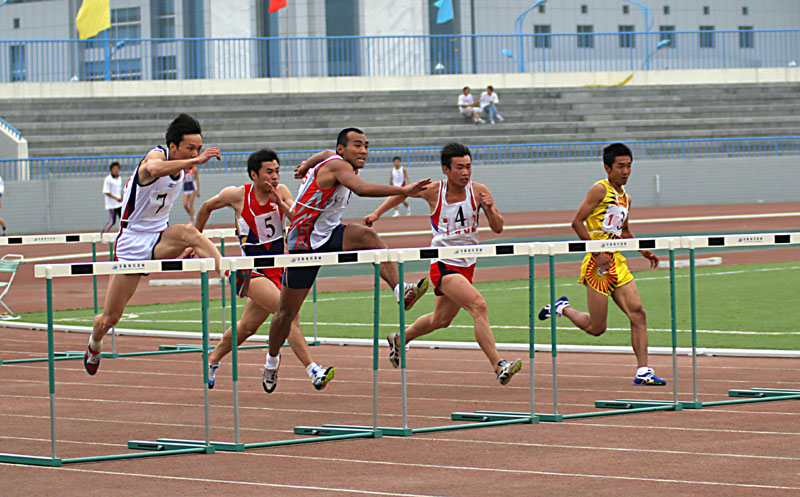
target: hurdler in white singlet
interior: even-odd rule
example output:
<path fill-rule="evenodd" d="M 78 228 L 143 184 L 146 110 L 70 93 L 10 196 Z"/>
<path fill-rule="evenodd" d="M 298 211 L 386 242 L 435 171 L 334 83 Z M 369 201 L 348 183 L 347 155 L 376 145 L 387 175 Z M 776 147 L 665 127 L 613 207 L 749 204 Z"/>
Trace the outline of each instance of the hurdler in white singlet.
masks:
<path fill-rule="evenodd" d="M 181 194 L 184 171 L 180 170 L 177 178 L 166 176 L 157 178 L 145 185 L 138 184 L 138 170 L 141 165 L 141 161 L 126 183 L 123 196 L 123 208 L 121 222 L 121 230 L 128 230 L 140 232 L 160 232 L 168 228 L 170 211 L 174 202 Z M 150 152 L 157 150 L 165 154 L 169 161 L 169 151 L 160 145 L 150 150 Z"/>
<path fill-rule="evenodd" d="M 466 186 L 466 198 L 462 201 L 450 204 L 446 203 L 447 185 L 447 180 L 441 180 L 437 204 L 431 216 L 431 221 L 433 234 L 432 247 L 444 247 L 474 245 L 478 244 L 479 205 L 475 198 L 471 181 Z M 446 264 L 462 267 L 467 267 L 475 264 L 477 259 L 473 257 L 453 259 L 436 259 L 432 263 L 440 261 Z"/>

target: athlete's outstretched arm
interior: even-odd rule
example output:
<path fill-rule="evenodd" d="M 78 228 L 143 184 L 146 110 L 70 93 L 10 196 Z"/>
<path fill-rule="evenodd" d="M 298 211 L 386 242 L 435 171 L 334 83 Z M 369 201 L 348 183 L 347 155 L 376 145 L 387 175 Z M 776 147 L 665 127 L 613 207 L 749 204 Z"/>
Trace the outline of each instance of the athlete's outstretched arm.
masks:
<path fill-rule="evenodd" d="M 498 209 L 488 188 L 484 184 L 473 183 L 477 191 L 479 202 L 485 213 L 491 229 L 494 232 L 499 234 L 503 231 L 504 225 L 504 219 Z"/>
<path fill-rule="evenodd" d="M 145 184 L 156 178 L 177 174 L 181 169 L 186 169 L 193 165 L 195 166 L 204 164 L 212 158 L 216 158 L 221 161 L 220 149 L 216 147 L 211 147 L 202 152 L 198 156 L 187 159 L 175 160 L 168 160 L 165 154 L 158 150 L 153 150 L 148 153 L 139 168 L 139 180 Z"/>
<path fill-rule="evenodd" d="M 302 179 L 309 169 L 313 168 L 321 162 L 327 159 L 336 153 L 334 150 L 324 150 L 315 154 L 311 157 L 300 163 L 294 170 L 294 177 L 297 179 Z"/>
<path fill-rule="evenodd" d="M 344 161 L 333 161 L 323 166 L 327 168 L 330 163 L 330 171 L 336 181 L 348 188 L 354 193 L 359 196 L 366 197 L 387 197 L 395 195 L 410 196 L 414 196 L 426 188 L 431 181 L 430 178 L 402 187 L 396 187 L 392 185 L 382 185 L 365 181 L 360 176 L 356 175 L 351 165 Z"/>
<path fill-rule="evenodd" d="M 292 195 L 287 186 L 280 184 L 274 189 L 275 197 L 271 199 L 277 204 L 286 217 L 290 220 L 292 219 L 294 213 L 291 208 L 294 202 Z"/>
<path fill-rule="evenodd" d="M 388 198 L 372 213 L 362 218 L 365 225 L 370 226 L 380 218 L 384 214 L 404 201 L 407 197 L 403 195 L 396 195 Z M 427 201 L 433 210 L 439 193 L 439 182 L 429 185 L 423 190 L 414 195 L 409 195 L 416 198 L 421 198 Z"/>
<path fill-rule="evenodd" d="M 644 257 L 649 260 L 652 268 L 658 267 L 659 259 L 652 251 L 646 250 L 640 250 L 640 254 Z M 621 234 L 622 238 L 635 238 L 635 236 L 630 229 L 628 225 L 629 215 L 625 220 L 622 227 Z M 630 213 L 631 202 L 629 197 L 629 204 L 628 202 L 629 211 Z"/>
<path fill-rule="evenodd" d="M 231 205 L 236 211 L 237 215 L 239 215 L 243 198 L 243 188 L 230 186 L 225 188 L 218 194 L 205 201 L 201 206 L 196 216 L 195 225 L 198 231 L 202 232 L 210 216 L 211 212 Z"/>

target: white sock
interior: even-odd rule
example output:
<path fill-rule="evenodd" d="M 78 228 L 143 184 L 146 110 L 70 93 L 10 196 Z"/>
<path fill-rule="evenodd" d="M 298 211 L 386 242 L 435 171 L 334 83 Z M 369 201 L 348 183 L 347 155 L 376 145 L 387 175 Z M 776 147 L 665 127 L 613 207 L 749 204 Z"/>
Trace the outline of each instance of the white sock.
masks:
<path fill-rule="evenodd" d="M 268 369 L 273 369 L 273 370 L 278 368 L 280 361 L 280 354 L 277 355 L 279 356 L 273 356 L 268 353 L 267 356 L 265 366 Z"/>
<path fill-rule="evenodd" d="M 637 376 L 644 375 L 649 372 L 650 368 L 646 366 L 642 366 L 644 367 L 639 367 L 637 370 Z"/>
<path fill-rule="evenodd" d="M 102 341 L 100 342 L 96 342 L 93 337 L 94 336 L 90 335 L 88 343 L 89 348 L 96 354 L 100 353 L 102 349 Z"/>
<path fill-rule="evenodd" d="M 306 367 L 306 371 L 309 377 L 312 378 L 315 372 L 319 367 L 317 363 L 313 362 Z"/>
<path fill-rule="evenodd" d="M 398 301 L 399 301 L 400 297 L 400 290 L 399 283 L 395 286 L 394 291 L 395 295 Z"/>

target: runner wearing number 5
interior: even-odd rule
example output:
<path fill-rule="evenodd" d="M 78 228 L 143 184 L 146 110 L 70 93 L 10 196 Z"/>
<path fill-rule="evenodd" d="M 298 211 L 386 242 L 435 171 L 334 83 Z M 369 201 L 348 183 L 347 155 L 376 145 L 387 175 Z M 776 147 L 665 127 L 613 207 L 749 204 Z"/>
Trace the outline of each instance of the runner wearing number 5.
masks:
<path fill-rule="evenodd" d="M 247 172 L 252 183 L 237 187 L 226 187 L 220 193 L 203 203 L 197 215 L 196 228 L 202 232 L 212 211 L 231 206 L 235 212 L 235 225 L 243 256 L 263 256 L 284 254 L 285 250 L 283 229 L 285 218 L 291 219 L 293 199 L 287 187 L 280 183 L 279 158 L 276 152 L 268 149 L 262 149 L 250 155 L 247 162 Z M 283 268 L 263 268 L 252 271 L 244 310 L 237 324 L 237 343 L 241 344 L 256 332 L 269 316 L 278 310 Z M 316 390 L 322 390 L 334 376 L 334 367 L 325 368 L 313 361 L 305 338 L 301 332 L 298 315 L 292 320 L 288 340 L 293 352 L 303 365 Z M 228 328 L 220 342 L 209 355 L 209 387 L 214 388 L 216 375 L 221 359 L 231 351 L 232 330 Z"/>
<path fill-rule="evenodd" d="M 566 296 L 562 297 L 555 302 L 557 316 L 565 316 L 579 328 L 594 336 L 601 336 L 607 329 L 608 296 L 612 297 L 617 306 L 628 316 L 631 326 L 631 344 L 637 359 L 638 367 L 633 383 L 637 385 L 666 385 L 666 381 L 659 378 L 648 365 L 648 340 L 646 316 L 634 278 L 627 265 L 625 257 L 619 252 L 597 252 L 584 256 L 579 283 L 586 285 L 588 313 L 572 308 Z M 627 238 L 635 238 L 628 225 L 631 200 L 624 187 L 631 173 L 632 151 L 622 143 L 615 143 L 604 148 L 603 158 L 607 179 L 600 180 L 593 185 L 578 210 L 571 225 L 581 240 L 597 240 Z M 641 254 L 650 261 L 651 267 L 658 267 L 658 257 L 650 251 L 642 249 Z M 539 320 L 550 318 L 551 312 L 549 303 L 539 312 Z"/>

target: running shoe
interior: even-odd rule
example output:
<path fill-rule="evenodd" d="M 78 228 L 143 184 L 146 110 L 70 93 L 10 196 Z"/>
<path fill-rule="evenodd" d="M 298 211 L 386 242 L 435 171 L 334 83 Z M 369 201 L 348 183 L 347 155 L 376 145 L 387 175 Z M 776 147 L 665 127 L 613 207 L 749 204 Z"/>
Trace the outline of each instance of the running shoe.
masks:
<path fill-rule="evenodd" d="M 498 363 L 499 368 L 500 368 L 498 373 L 497 378 L 501 385 L 505 385 L 508 384 L 514 375 L 521 370 L 522 366 L 522 361 L 519 359 L 510 362 L 503 360 Z"/>
<path fill-rule="evenodd" d="M 335 369 L 332 367 L 324 368 L 320 365 L 315 373 L 314 371 L 311 381 L 315 389 L 319 391 L 323 390 L 326 386 L 334 377 L 335 373 Z"/>
<path fill-rule="evenodd" d="M 390 349 L 389 358 L 390 362 L 394 368 L 398 368 L 400 364 L 401 354 L 400 348 L 396 344 L 396 340 L 398 336 L 398 333 L 393 333 L 387 336 L 387 340 L 389 344 Z"/>
<path fill-rule="evenodd" d="M 262 387 L 266 393 L 272 393 L 275 389 L 277 385 L 278 372 L 278 368 L 272 369 L 267 368 L 266 365 L 261 369 L 262 375 Z"/>
<path fill-rule="evenodd" d="M 635 385 L 660 386 L 664 386 L 668 383 L 664 380 L 656 376 L 652 368 L 648 368 L 644 374 L 637 374 L 633 381 L 634 386 Z"/>
<path fill-rule="evenodd" d="M 429 281 L 427 277 L 423 277 L 417 284 L 405 283 L 404 300 L 406 311 L 410 310 L 413 306 L 427 291 L 429 287 Z"/>
<path fill-rule="evenodd" d="M 96 353 L 92 351 L 90 347 L 87 344 L 87 349 L 84 356 L 84 365 L 86 372 L 90 375 L 95 375 L 99 367 L 100 359 L 100 352 Z"/>
<path fill-rule="evenodd" d="M 215 386 L 215 379 L 216 373 L 220 366 L 220 363 L 219 363 L 215 365 L 209 365 L 208 376 L 208 385 L 209 389 L 213 389 Z"/>
<path fill-rule="evenodd" d="M 237 270 L 235 273 L 236 286 L 236 290 L 237 296 L 241 298 L 245 298 L 248 292 L 252 271 L 248 269 L 249 270 Z"/>
<path fill-rule="evenodd" d="M 555 304 L 556 308 L 556 317 L 562 317 L 563 312 L 564 308 L 568 307 L 570 304 L 566 296 L 563 296 L 557 300 Z M 540 311 L 538 315 L 538 320 L 545 320 L 551 318 L 551 308 L 550 304 L 546 304 Z"/>

